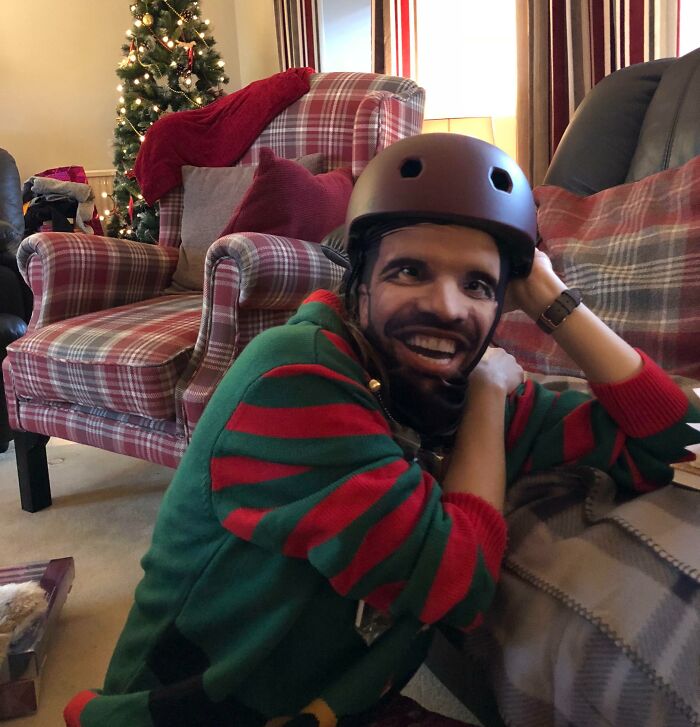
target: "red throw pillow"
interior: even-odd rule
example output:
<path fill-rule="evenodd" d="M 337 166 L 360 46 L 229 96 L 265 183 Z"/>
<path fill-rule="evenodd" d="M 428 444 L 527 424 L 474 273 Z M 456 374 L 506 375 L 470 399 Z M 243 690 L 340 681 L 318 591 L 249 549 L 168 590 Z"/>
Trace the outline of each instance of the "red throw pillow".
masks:
<path fill-rule="evenodd" d="M 289 237 L 311 242 L 320 242 L 326 234 L 344 222 L 353 183 L 350 168 L 339 168 L 323 174 L 315 175 L 294 161 L 280 158 L 270 148 L 261 148 L 258 166 L 252 184 L 219 237 L 237 232 L 258 232 Z"/>
<path fill-rule="evenodd" d="M 585 304 L 629 343 L 644 350 L 669 373 L 700 379 L 700 359 L 698 355 L 700 335 L 700 230 L 700 155 L 680 167 L 666 170 L 638 181 L 614 187 L 586 197 L 580 197 L 555 186 L 541 186 L 534 190 L 542 249 L 550 256 L 554 269 L 568 285 L 582 289 Z M 540 331 L 523 312 L 505 314 L 497 329 L 493 342 L 512 353 L 526 370 L 545 374 L 581 375 L 581 371 L 563 352 L 552 338 Z"/>

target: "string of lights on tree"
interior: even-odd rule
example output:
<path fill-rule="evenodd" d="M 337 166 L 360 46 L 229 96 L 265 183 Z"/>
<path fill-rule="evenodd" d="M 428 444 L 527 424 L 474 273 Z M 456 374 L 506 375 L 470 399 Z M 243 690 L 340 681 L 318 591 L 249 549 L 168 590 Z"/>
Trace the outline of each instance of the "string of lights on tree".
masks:
<path fill-rule="evenodd" d="M 103 209 L 108 235 L 153 243 L 158 241 L 158 211 L 145 203 L 132 170 L 140 147 L 150 126 L 165 113 L 200 108 L 224 95 L 223 87 L 229 80 L 209 29 L 210 21 L 201 17 L 200 2 L 184 0 L 132 0 L 131 9 L 134 26 L 126 31 L 126 42 L 121 46 L 124 56 L 116 70 L 121 83 L 116 87 L 119 94 L 114 137 L 114 165 L 116 171 L 111 209 Z"/>

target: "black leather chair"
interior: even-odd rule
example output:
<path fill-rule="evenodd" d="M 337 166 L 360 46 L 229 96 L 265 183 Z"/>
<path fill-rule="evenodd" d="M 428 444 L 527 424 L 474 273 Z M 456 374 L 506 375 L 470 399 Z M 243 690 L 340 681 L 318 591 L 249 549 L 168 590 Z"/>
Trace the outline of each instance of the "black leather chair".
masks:
<path fill-rule="evenodd" d="M 22 192 L 19 174 L 14 158 L 6 151 L 0 148 L 0 366 L 6 355 L 7 345 L 25 333 L 32 308 L 32 295 L 18 271 L 15 254 L 24 232 L 24 222 L 22 206 Z M 0 452 L 6 451 L 13 436 L 8 423 L 4 386 L 0 377 Z"/>
<path fill-rule="evenodd" d="M 550 164 L 543 183 L 559 186 L 579 195 L 586 196 L 617 185 L 635 181 L 660 171 L 680 166 L 700 153 L 700 48 L 678 59 L 663 59 L 635 65 L 620 70 L 605 78 L 591 90 L 576 111 Z M 438 633 L 427 663 L 436 676 L 488 727 L 503 727 L 484 665 Z"/>
<path fill-rule="evenodd" d="M 666 169 L 680 166 L 700 153 L 700 48 L 680 58 L 663 59 L 629 66 L 606 77 L 590 91 L 577 109 L 551 161 L 544 183 L 562 187 L 578 195 L 589 195 L 617 185 L 638 180 Z"/>

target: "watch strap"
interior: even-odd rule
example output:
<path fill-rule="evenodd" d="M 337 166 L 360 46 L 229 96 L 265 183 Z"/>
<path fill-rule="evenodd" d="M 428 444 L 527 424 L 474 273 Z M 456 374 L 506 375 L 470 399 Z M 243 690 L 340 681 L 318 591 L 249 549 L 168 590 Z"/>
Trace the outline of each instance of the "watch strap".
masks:
<path fill-rule="evenodd" d="M 582 301 L 582 295 L 580 290 L 576 288 L 571 288 L 561 292 L 557 298 L 539 317 L 536 322 L 539 328 L 547 334 L 553 333 L 563 322 L 566 318 Z"/>

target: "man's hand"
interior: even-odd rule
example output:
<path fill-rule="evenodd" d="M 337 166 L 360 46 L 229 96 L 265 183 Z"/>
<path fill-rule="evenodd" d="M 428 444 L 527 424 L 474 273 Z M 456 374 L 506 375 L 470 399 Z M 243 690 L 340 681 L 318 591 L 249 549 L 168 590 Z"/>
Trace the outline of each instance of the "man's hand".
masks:
<path fill-rule="evenodd" d="M 524 371 L 513 356 L 501 348 L 489 347 L 479 363 L 469 376 L 469 384 L 472 391 L 476 387 L 490 386 L 500 389 L 504 394 L 509 394 L 523 382 L 525 377 Z"/>

